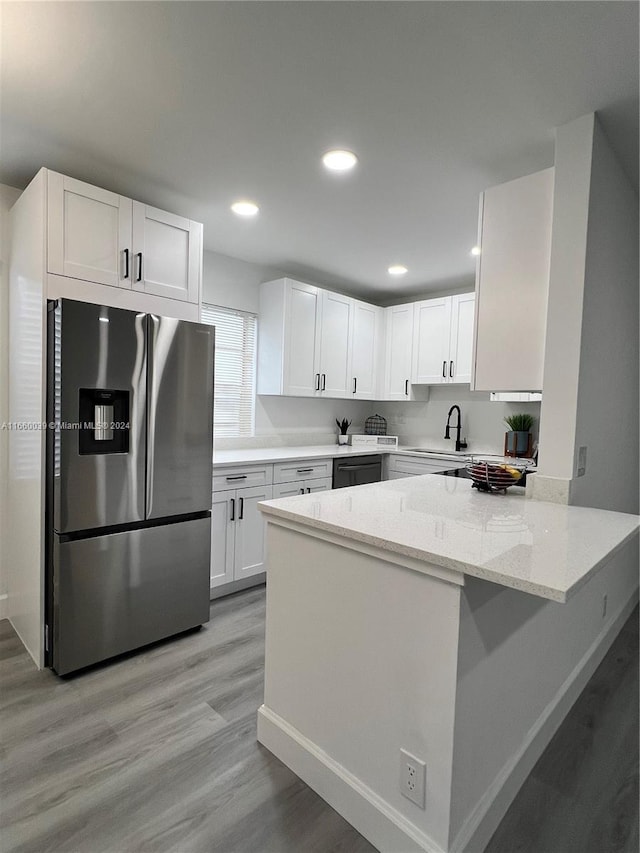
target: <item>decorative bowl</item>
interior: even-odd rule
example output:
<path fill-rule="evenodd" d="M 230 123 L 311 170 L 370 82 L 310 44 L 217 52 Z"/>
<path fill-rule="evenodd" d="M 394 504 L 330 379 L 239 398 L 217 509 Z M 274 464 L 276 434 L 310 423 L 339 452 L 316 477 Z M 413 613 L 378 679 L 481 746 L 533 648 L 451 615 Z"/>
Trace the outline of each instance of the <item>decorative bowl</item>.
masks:
<path fill-rule="evenodd" d="M 467 466 L 466 470 L 468 475 L 473 482 L 472 486 L 481 491 L 492 492 L 505 492 L 507 488 L 517 484 L 522 476 L 522 472 L 517 469 L 507 465 L 497 465 L 484 462 L 476 462 Z"/>

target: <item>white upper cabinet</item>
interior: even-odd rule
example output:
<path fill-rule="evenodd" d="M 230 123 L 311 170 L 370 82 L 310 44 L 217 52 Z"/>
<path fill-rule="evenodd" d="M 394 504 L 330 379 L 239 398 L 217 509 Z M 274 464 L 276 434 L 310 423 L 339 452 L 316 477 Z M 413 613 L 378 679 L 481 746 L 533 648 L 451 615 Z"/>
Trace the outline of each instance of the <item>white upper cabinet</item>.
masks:
<path fill-rule="evenodd" d="M 451 317 L 451 297 L 416 302 L 414 310 L 413 340 L 414 338 L 412 380 L 415 384 L 440 384 L 448 381 L 448 371 Z"/>
<path fill-rule="evenodd" d="M 324 289 L 321 293 L 320 347 L 319 356 L 320 392 L 322 396 L 337 398 L 352 396 L 352 386 L 350 364 L 351 340 L 353 332 L 353 299 Z"/>
<path fill-rule="evenodd" d="M 202 247 L 202 225 L 198 223 L 134 201 L 132 242 L 133 262 L 132 288 L 156 295 L 192 302 L 198 301 Z"/>
<path fill-rule="evenodd" d="M 49 273 L 103 285 L 117 286 L 186 302 L 198 304 L 201 279 L 202 251 L 202 225 L 54 172 L 47 171 L 47 269 Z"/>
<path fill-rule="evenodd" d="M 48 198 L 47 271 L 51 273 L 105 285 L 131 287 L 131 246 L 132 200 L 54 172 L 48 171 Z"/>
<path fill-rule="evenodd" d="M 406 401 L 412 399 L 411 381 L 413 346 L 414 304 L 410 303 L 385 308 L 386 344 L 384 400 L 402 400 Z"/>
<path fill-rule="evenodd" d="M 472 389 L 487 391 L 541 391 L 542 387 L 550 258 L 554 169 L 549 169 L 488 189 L 480 198 L 479 243 L 481 250 L 476 269 L 477 317 L 475 332 L 475 366 L 471 384 Z"/>
<path fill-rule="evenodd" d="M 471 378 L 475 300 L 474 292 L 465 294 L 421 301 L 415 304 L 413 334 L 413 361 L 412 382 L 421 385 L 430 385 L 450 383 L 469 383 Z"/>
<path fill-rule="evenodd" d="M 258 339 L 258 393 L 292 396 L 332 397 L 341 398 L 351 396 L 350 352 L 353 323 L 353 299 L 289 279 L 280 279 L 262 284 L 260 288 L 260 313 Z"/>
<path fill-rule="evenodd" d="M 374 399 L 378 393 L 383 312 L 382 308 L 361 301 L 353 300 L 353 332 L 351 340 L 351 396 L 355 399 Z"/>

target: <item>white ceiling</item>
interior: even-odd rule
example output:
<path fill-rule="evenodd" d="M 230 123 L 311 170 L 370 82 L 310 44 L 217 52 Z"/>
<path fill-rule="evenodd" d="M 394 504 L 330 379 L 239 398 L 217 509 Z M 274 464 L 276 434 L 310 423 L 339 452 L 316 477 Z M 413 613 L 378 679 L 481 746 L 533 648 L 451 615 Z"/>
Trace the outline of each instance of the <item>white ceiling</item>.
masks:
<path fill-rule="evenodd" d="M 103 2 L 2 3 L 0 182 L 23 188 L 42 165 L 204 222 L 206 248 L 374 298 L 453 288 L 473 281 L 474 261 L 468 253 L 476 238 L 478 197 L 483 188 L 553 164 L 553 128 L 595 109 L 632 182 L 638 182 L 638 4 L 634 2 Z M 324 173 L 319 157 L 329 147 L 348 147 L 359 154 L 359 167 L 347 177 Z M 238 220 L 228 208 L 239 196 L 257 200 L 262 210 L 256 221 Z M 385 272 L 390 263 L 404 263 L 410 272 L 399 282 Z"/>

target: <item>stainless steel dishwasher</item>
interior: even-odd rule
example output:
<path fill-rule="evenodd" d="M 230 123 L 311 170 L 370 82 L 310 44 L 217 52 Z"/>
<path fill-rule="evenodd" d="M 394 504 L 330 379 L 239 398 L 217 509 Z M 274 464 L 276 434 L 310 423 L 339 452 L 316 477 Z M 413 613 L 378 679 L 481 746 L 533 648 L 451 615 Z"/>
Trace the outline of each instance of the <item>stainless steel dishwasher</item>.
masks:
<path fill-rule="evenodd" d="M 382 472 L 382 457 L 378 455 L 365 455 L 361 456 L 353 456 L 343 459 L 333 459 L 333 480 L 332 485 L 333 489 L 377 482 L 381 480 Z"/>

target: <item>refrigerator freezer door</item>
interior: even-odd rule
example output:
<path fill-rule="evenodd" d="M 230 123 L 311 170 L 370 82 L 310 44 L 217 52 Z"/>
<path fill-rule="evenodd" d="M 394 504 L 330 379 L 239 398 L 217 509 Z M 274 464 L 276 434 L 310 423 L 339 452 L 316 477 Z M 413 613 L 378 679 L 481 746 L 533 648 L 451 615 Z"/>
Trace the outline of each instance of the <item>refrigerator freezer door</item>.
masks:
<path fill-rule="evenodd" d="M 49 389 L 58 426 L 53 439 L 54 528 L 59 532 L 70 532 L 142 520 L 145 516 L 146 398 L 146 315 L 124 310 L 63 299 L 50 314 L 49 329 L 55 340 L 48 368 Z M 103 421 L 112 415 L 115 420 Z"/>
<path fill-rule="evenodd" d="M 212 326 L 149 315 L 148 340 L 147 484 L 147 519 L 197 512 L 211 509 L 212 481 L 214 330 Z"/>
<path fill-rule="evenodd" d="M 199 519 L 62 543 L 57 540 L 54 549 L 53 669 L 62 675 L 202 624 L 209 619 L 210 516 Z"/>

